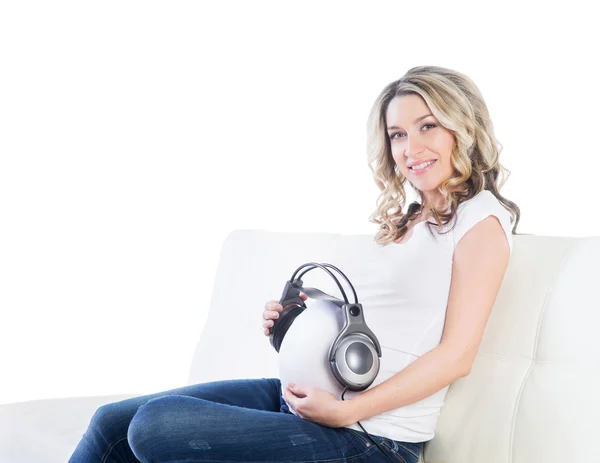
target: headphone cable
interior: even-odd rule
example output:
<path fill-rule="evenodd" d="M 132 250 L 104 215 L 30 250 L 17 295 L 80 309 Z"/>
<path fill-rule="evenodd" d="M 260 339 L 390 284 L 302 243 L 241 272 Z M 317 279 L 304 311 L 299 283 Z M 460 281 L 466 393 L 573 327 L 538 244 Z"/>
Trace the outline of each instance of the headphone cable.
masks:
<path fill-rule="evenodd" d="M 392 463 L 394 463 L 394 460 L 388 455 L 386 451 L 380 447 L 377 443 L 364 428 L 361 423 L 358 420 L 357 423 L 363 431 L 368 437 L 382 452 Z M 345 393 L 349 386 L 345 386 L 341 396 L 341 400 L 345 400 L 344 397 Z"/>

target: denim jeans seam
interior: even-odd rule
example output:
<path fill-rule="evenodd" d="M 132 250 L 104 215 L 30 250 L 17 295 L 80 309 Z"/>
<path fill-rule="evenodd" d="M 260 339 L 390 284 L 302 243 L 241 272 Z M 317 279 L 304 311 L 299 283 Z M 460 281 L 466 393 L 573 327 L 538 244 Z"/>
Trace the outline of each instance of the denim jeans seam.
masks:
<path fill-rule="evenodd" d="M 345 428 L 347 429 L 362 440 L 364 442 L 367 447 L 376 446 L 369 440 L 367 436 L 360 432 L 350 428 Z M 382 436 L 369 436 L 380 445 L 383 443 L 385 443 L 388 439 Z"/>
<path fill-rule="evenodd" d="M 397 445 L 401 446 L 403 448 L 414 456 L 418 459 L 419 457 L 420 456 L 414 453 L 414 452 L 401 442 L 400 441 L 396 441 Z"/>
<path fill-rule="evenodd" d="M 368 444 L 369 447 L 374 445 L 368 440 L 368 438 L 361 433 L 355 430 L 350 428 L 345 428 L 347 429 L 362 440 L 365 445 Z M 400 446 L 416 458 L 419 459 L 419 455 L 416 454 L 410 449 L 405 445 L 404 445 L 399 441 L 395 441 L 399 447 Z M 375 437 L 380 437 L 383 443 L 387 443 L 386 439 L 380 436 L 370 436 L 376 440 Z M 392 448 L 388 446 L 390 449 Z"/>
<path fill-rule="evenodd" d="M 380 445 L 384 447 L 385 447 L 384 453 L 390 454 L 397 459 L 399 459 L 399 463 L 407 463 L 405 459 L 399 454 L 394 449 L 389 439 L 385 438 L 381 443 Z"/>
<path fill-rule="evenodd" d="M 385 448 L 387 453 L 392 455 L 392 456 L 398 460 L 398 463 L 407 463 L 403 456 L 398 453 L 390 444 L 390 443 L 386 441 L 382 444 Z"/>
<path fill-rule="evenodd" d="M 359 432 L 355 430 L 350 428 L 345 428 L 354 435 L 358 437 L 366 446 L 370 447 L 372 444 L 373 443 L 369 441 L 367 437 L 364 436 Z"/>
<path fill-rule="evenodd" d="M 110 453 L 116 445 L 126 439 L 127 439 L 127 435 L 125 435 L 125 436 L 118 439 L 111 444 L 108 448 L 104 454 L 100 463 L 105 463 Z"/>
<path fill-rule="evenodd" d="M 328 463 L 345 463 L 350 462 L 356 459 L 361 459 L 374 451 L 372 450 L 378 448 L 375 446 L 371 446 L 371 448 L 367 448 L 364 452 L 357 455 L 352 456 L 348 457 L 344 457 L 343 459 L 327 460 L 318 460 L 318 462 L 326 461 Z"/>

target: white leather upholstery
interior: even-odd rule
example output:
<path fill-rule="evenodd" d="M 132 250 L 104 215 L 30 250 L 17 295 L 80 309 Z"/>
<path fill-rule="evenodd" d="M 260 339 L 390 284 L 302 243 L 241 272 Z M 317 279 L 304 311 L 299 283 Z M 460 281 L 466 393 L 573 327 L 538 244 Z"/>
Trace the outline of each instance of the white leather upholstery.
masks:
<path fill-rule="evenodd" d="M 600 336 L 597 332 L 600 325 L 600 237 L 582 238 L 516 235 L 510 264 L 487 327 L 481 347 L 470 375 L 455 382 L 449 389 L 433 440 L 425 445 L 425 463 L 535 463 L 600 462 L 600 449 L 595 440 L 598 430 L 600 375 Z M 279 298 L 286 281 L 297 267 L 306 262 L 327 262 L 337 266 L 352 279 L 353 269 L 360 264 L 361 250 L 347 247 L 344 235 L 323 233 L 287 233 L 256 230 L 235 230 L 224 242 L 215 280 L 208 319 L 195 352 L 187 384 L 221 379 L 277 377 L 277 355 L 261 328 L 261 315 L 265 301 Z M 0 461 L 13 463 L 38 462 L 65 462 L 83 433 L 94 410 L 104 403 L 120 400 L 119 395 L 29 402 L 0 406 Z M 337 288 L 328 275 L 319 270 L 313 270 L 304 277 L 305 284 L 338 296 Z"/>
<path fill-rule="evenodd" d="M 426 463 L 531 463 L 600 462 L 600 449 L 595 440 L 599 434 L 600 398 L 600 237 L 582 238 L 515 235 L 513 254 L 471 373 L 450 386 L 438 423 L 434 439 L 426 444 L 424 454 Z M 332 263 L 349 276 L 360 262 L 361 250 L 347 247 L 343 235 L 318 233 L 282 233 L 251 230 L 239 230 L 230 234 L 224 243 L 212 297 L 210 314 L 196 351 L 188 383 L 224 378 L 277 376 L 276 354 L 260 327 L 260 313 L 266 301 L 279 298 L 285 282 L 299 265 L 310 261 Z M 305 285 L 318 287 L 333 295 L 339 295 L 337 288 L 322 270 L 313 270 L 303 278 Z"/>

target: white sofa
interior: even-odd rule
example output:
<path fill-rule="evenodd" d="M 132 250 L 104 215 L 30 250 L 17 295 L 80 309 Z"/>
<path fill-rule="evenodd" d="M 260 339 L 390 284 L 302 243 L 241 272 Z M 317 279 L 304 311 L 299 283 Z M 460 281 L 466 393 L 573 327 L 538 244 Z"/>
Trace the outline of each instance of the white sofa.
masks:
<path fill-rule="evenodd" d="M 600 462 L 600 398 L 600 237 L 583 238 L 516 235 L 510 264 L 471 373 L 451 385 L 436 428 L 436 437 L 425 445 L 424 461 L 428 463 L 535 463 Z M 288 233 L 257 230 L 235 230 L 225 239 L 217 271 L 208 319 L 196 349 L 187 384 L 223 379 L 277 377 L 277 354 L 261 330 L 260 320 L 264 302 L 280 297 L 284 285 L 297 267 L 306 262 L 327 262 L 337 266 L 352 280 L 353 269 L 360 264 L 361 250 L 350 245 L 347 235 L 323 233 Z M 31 401 L 0 406 L 0 462 L 5 463 L 65 463 L 86 429 L 93 412 L 103 404 L 133 396 L 124 395 Z M 337 289 L 323 270 L 315 269 L 304 277 L 304 285 L 317 287 L 338 297 Z"/>

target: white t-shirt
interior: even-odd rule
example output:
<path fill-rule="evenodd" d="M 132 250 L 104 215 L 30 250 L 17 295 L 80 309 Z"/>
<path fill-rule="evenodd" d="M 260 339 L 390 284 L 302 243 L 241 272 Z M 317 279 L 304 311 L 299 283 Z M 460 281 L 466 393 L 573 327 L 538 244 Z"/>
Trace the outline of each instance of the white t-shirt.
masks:
<path fill-rule="evenodd" d="M 412 236 L 405 242 L 382 246 L 374 242 L 373 237 L 362 235 L 345 235 L 340 238 L 361 249 L 361 265 L 351 265 L 355 271 L 350 275 L 344 268 L 344 257 L 328 263 L 336 266 L 349 278 L 356 290 L 359 301 L 363 307 L 365 322 L 377 337 L 382 349 L 379 374 L 367 390 L 371 389 L 394 375 L 440 343 L 444 325 L 450 287 L 454 249 L 463 235 L 477 223 L 489 215 L 497 216 L 504 230 L 512 253 L 512 227 L 510 214 L 489 190 L 484 190 L 474 197 L 460 204 L 457 211 L 456 226 L 453 232 L 442 235 L 436 233 L 437 225 L 432 225 L 433 237 L 424 222 L 417 223 L 412 230 Z M 327 355 L 331 344 L 343 326 L 341 309 L 329 302 L 310 298 L 306 301 L 307 309 L 294 320 L 281 345 L 279 355 L 279 374 L 283 389 L 289 382 L 326 389 L 340 399 L 343 388 L 330 371 Z M 368 433 L 404 442 L 423 442 L 432 439 L 448 386 L 421 400 L 359 422 Z M 305 286 L 315 287 L 342 300 L 339 289 L 331 277 L 324 272 L 316 269 L 305 277 Z M 340 276 L 334 273 L 344 288 L 350 302 L 354 301 L 352 293 Z M 347 390 L 344 396 L 345 401 L 364 392 Z M 346 427 L 363 432 L 357 422 Z M 452 220 L 439 231 L 450 229 L 453 224 Z"/>

